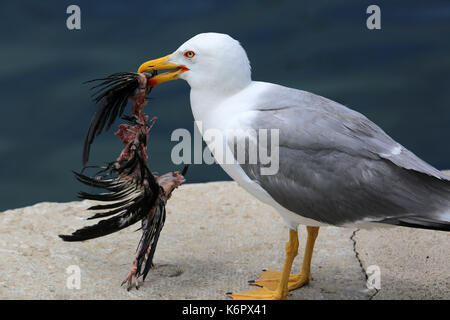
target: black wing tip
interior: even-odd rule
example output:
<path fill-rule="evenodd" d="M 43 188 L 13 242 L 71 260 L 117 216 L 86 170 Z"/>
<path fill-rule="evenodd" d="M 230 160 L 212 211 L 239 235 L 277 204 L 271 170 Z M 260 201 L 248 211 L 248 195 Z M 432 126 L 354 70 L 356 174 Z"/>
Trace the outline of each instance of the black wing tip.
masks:
<path fill-rule="evenodd" d="M 79 239 L 76 239 L 78 238 L 72 235 L 59 235 L 57 236 L 63 240 L 63 241 L 68 242 L 83 241 Z"/>
<path fill-rule="evenodd" d="M 82 165 L 85 166 L 86 166 L 86 165 L 89 160 L 89 151 L 85 152 L 84 151 L 82 158 Z"/>
<path fill-rule="evenodd" d="M 189 164 L 185 165 L 181 173 L 182 176 L 185 176 L 188 170 L 189 166 Z"/>
<path fill-rule="evenodd" d="M 417 217 L 408 217 L 406 218 L 393 218 L 387 219 L 380 221 L 382 223 L 399 226 L 406 227 L 421 229 L 450 232 L 450 221 L 443 221 L 434 219 Z"/>
<path fill-rule="evenodd" d="M 76 231 L 70 235 L 58 235 L 63 241 L 68 242 L 77 242 L 94 239 L 97 238 L 107 235 L 116 231 L 117 230 L 110 230 L 102 228 L 103 227 L 98 224 L 90 226 L 88 226 L 83 228 Z"/>

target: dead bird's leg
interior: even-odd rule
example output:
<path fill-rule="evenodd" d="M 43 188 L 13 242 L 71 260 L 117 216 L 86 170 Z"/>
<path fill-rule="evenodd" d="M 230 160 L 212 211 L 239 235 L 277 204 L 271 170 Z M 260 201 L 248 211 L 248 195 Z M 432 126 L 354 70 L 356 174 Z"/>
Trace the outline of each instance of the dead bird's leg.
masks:
<path fill-rule="evenodd" d="M 126 282 L 127 284 L 127 291 L 128 291 L 132 288 L 133 284 L 133 280 L 134 280 L 134 284 L 136 289 L 140 289 L 139 288 L 138 278 L 136 274 L 137 272 L 137 259 L 135 259 L 133 265 L 132 269 L 130 271 L 123 282 L 121 284 L 122 287 Z"/>

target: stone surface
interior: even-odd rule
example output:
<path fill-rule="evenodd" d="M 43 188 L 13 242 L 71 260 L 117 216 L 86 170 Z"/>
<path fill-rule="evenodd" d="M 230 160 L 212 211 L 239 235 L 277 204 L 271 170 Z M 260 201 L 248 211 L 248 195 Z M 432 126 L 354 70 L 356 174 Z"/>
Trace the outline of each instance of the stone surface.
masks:
<path fill-rule="evenodd" d="M 139 290 L 126 291 L 120 284 L 130 269 L 140 234 L 134 231 L 137 225 L 105 237 L 80 243 L 65 243 L 56 236 L 62 233 L 66 234 L 91 222 L 83 220 L 91 214 L 85 210 L 92 203 L 87 201 L 66 203 L 41 203 L 23 209 L 9 210 L 0 214 L 0 299 L 226 299 L 225 292 L 251 289 L 247 281 L 258 277 L 263 267 L 280 270 L 284 257 L 284 245 L 288 236 L 288 229 L 275 211 L 252 197 L 233 182 L 216 182 L 204 184 L 187 184 L 177 189 L 168 204 L 168 214 L 155 256 L 155 266 Z M 449 270 L 449 233 L 397 228 L 366 231 L 328 227 L 320 230 L 312 265 L 313 281 L 307 286 L 294 292 L 288 299 L 346 299 L 393 298 L 397 299 L 424 298 L 450 299 Z M 377 292 L 366 288 L 366 279 L 362 267 L 377 264 L 381 271 L 381 290 Z M 81 289 L 68 289 L 66 268 L 77 265 L 81 272 Z M 301 229 L 300 249 L 304 246 L 305 230 Z M 296 273 L 300 266 L 302 250 L 294 266 Z"/>
<path fill-rule="evenodd" d="M 393 228 L 391 229 L 380 229 L 371 231 L 363 230 L 358 231 L 355 236 L 356 248 L 365 270 L 370 266 L 379 266 L 381 278 L 381 290 L 374 295 L 373 299 L 450 299 L 450 233 L 446 232 L 403 228 Z"/>

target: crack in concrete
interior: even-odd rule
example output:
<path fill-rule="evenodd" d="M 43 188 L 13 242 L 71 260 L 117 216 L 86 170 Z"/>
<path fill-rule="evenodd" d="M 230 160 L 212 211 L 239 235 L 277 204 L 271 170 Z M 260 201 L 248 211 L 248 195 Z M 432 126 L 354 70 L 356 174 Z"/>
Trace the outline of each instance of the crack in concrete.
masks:
<path fill-rule="evenodd" d="M 355 229 L 357 230 L 354 230 L 350 238 L 353 244 L 353 250 L 355 254 L 355 256 L 359 264 L 367 283 L 368 277 L 367 273 L 364 267 L 361 259 L 359 253 L 356 248 L 356 241 L 355 237 L 357 232 L 361 230 L 359 229 Z M 375 292 L 371 295 L 370 295 L 368 300 L 371 300 L 378 294 L 379 290 L 375 288 L 374 287 Z"/>

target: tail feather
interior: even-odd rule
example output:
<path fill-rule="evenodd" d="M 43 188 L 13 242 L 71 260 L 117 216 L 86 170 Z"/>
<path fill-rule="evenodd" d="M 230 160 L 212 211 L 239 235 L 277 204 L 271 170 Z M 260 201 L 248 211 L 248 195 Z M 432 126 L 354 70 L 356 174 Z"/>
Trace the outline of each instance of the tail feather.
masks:
<path fill-rule="evenodd" d="M 432 177 L 425 177 L 427 180 L 421 180 L 422 184 L 425 185 L 432 194 L 437 196 L 431 200 L 431 204 L 438 205 L 435 209 L 434 213 L 430 213 L 422 215 L 414 215 L 394 217 L 385 219 L 379 222 L 387 224 L 423 229 L 442 231 L 450 231 L 450 180 L 438 180 Z M 440 171 L 447 176 L 450 176 L 450 170 Z"/>

